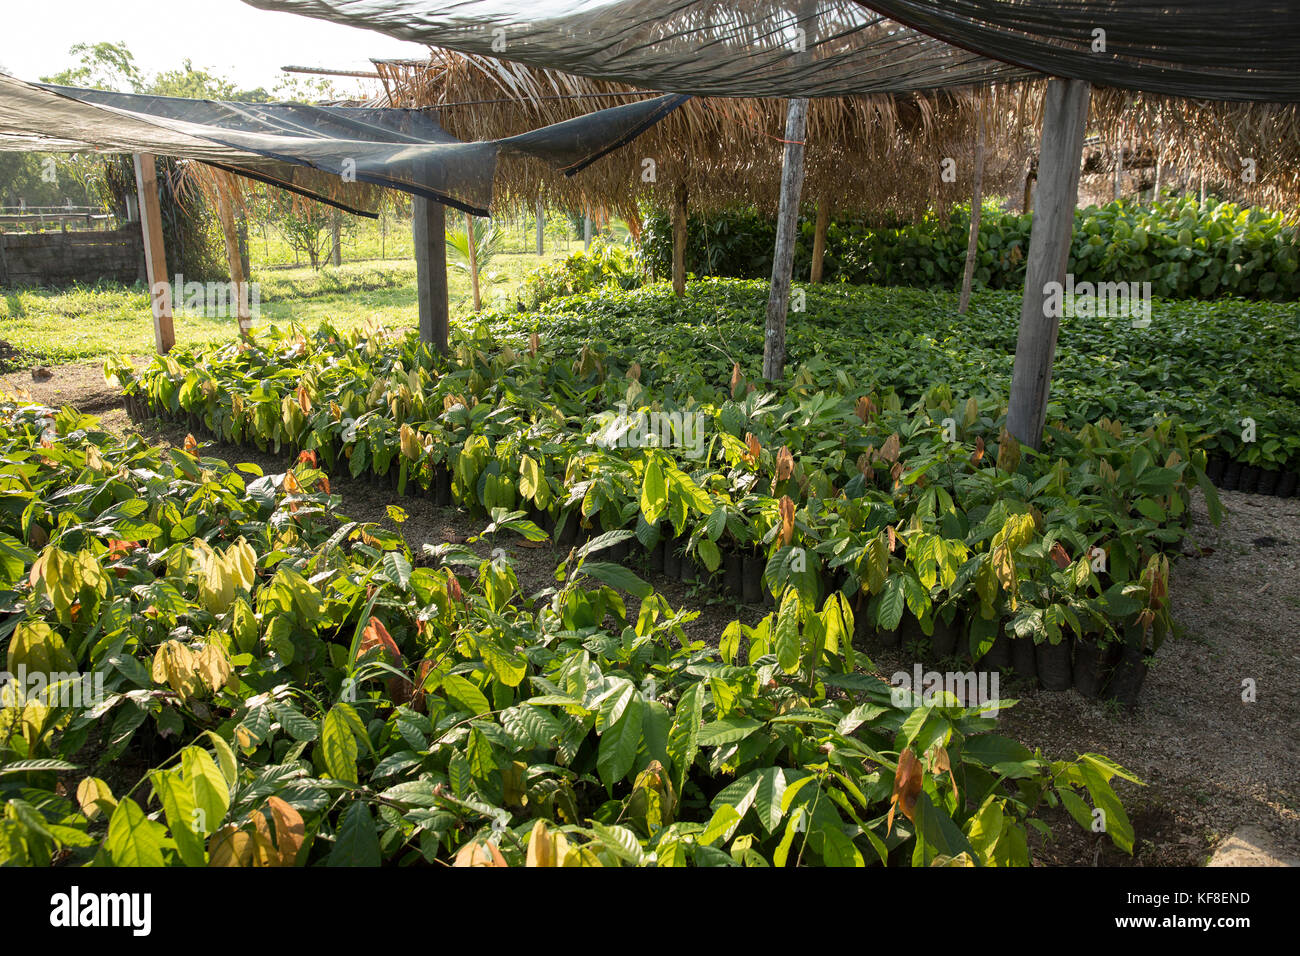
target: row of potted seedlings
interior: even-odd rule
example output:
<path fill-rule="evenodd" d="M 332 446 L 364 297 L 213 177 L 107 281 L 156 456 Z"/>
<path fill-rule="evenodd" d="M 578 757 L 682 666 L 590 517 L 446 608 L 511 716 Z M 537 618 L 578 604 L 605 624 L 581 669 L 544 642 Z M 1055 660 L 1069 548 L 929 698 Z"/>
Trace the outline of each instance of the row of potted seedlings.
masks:
<path fill-rule="evenodd" d="M 1218 455 L 1209 457 L 1206 467 L 1206 476 L 1218 487 L 1228 490 L 1291 499 L 1300 489 L 1300 469 L 1279 470 L 1246 463 L 1238 459 Z"/>

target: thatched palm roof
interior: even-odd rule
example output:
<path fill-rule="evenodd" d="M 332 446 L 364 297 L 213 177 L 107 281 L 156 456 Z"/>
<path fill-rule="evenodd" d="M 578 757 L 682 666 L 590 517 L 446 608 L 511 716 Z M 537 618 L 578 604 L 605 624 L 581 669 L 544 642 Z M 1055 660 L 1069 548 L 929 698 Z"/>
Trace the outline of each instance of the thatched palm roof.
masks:
<path fill-rule="evenodd" d="M 1018 191 L 1025 175 L 1024 160 L 1036 100 L 1009 89 L 815 99 L 810 101 L 805 156 L 805 199 L 828 199 L 834 212 L 915 214 L 969 198 L 973 180 L 973 150 L 977 109 L 985 108 L 990 140 L 985 192 Z M 530 160 L 503 159 L 498 174 L 497 206 L 503 211 L 532 206 L 539 195 L 557 205 L 630 214 L 640 199 L 667 205 L 678 182 L 687 184 L 692 209 L 713 209 L 747 203 L 774 210 L 778 199 L 786 104 L 785 99 L 695 98 L 629 145 L 568 180 Z M 630 87 L 468 54 L 432 49 L 429 62 L 376 61 L 392 106 L 438 108 L 444 128 L 462 140 L 496 138 L 622 103 L 644 94 Z M 955 180 L 944 181 L 943 159 L 955 159 Z"/>
<path fill-rule="evenodd" d="M 983 110 L 987 134 L 984 194 L 1019 196 L 1038 141 L 1043 81 L 934 92 L 816 99 L 810 101 L 805 156 L 804 201 L 828 200 L 834 213 L 911 217 L 968 200 L 971 193 L 977 112 Z M 631 216 L 639 199 L 667 205 L 678 182 L 687 184 L 692 209 L 705 210 L 750 203 L 773 211 L 778 203 L 785 99 L 696 98 L 631 144 L 568 180 L 532 160 L 503 159 L 498 175 L 497 208 L 504 212 L 532 206 L 538 196 L 559 205 Z M 1238 198 L 1291 210 L 1300 198 L 1300 118 L 1294 105 L 1212 103 L 1096 88 L 1090 115 L 1109 169 L 1115 149 L 1125 143 L 1129 156 L 1158 153 L 1164 167 L 1226 187 Z M 431 49 L 429 62 L 375 61 L 391 105 L 439 109 L 442 125 L 461 140 L 499 138 L 624 102 L 645 93 L 634 88 L 471 54 Z M 1254 158 L 1255 183 L 1241 179 L 1245 158 Z M 955 180 L 942 177 L 941 163 L 955 159 Z M 654 161 L 652 181 L 645 161 Z"/>

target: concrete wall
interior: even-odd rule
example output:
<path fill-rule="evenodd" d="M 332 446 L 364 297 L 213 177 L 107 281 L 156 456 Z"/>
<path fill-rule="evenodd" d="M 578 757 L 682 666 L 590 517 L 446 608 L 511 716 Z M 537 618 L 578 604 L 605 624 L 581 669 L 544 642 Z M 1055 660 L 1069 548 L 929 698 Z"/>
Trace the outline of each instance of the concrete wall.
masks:
<path fill-rule="evenodd" d="M 77 282 L 90 284 L 98 280 L 113 280 L 128 284 L 145 279 L 142 237 L 139 224 L 134 223 L 117 230 L 97 232 L 61 232 L 18 234 L 0 234 L 0 286 L 65 286 Z"/>

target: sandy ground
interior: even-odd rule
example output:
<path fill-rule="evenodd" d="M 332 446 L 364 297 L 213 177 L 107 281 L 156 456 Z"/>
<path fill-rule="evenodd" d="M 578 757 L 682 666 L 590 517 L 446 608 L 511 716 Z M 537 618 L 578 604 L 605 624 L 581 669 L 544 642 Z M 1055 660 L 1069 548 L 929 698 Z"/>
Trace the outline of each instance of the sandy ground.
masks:
<path fill-rule="evenodd" d="M 1202 502 L 1197 501 L 1194 528 L 1174 569 L 1171 586 L 1176 620 L 1187 630 L 1184 639 L 1166 642 L 1147 678 L 1139 705 L 1132 714 L 1070 692 L 1023 691 L 1020 704 L 1002 715 L 1003 731 L 1054 759 L 1089 751 L 1104 753 L 1136 773 L 1147 785 L 1120 784 L 1120 793 L 1136 828 L 1137 846 L 1132 859 L 1114 850 L 1108 841 L 1048 815 L 1055 836 L 1049 843 L 1035 837 L 1034 857 L 1044 864 L 1201 865 L 1238 825 L 1259 826 L 1289 855 L 1300 856 L 1300 697 L 1296 677 L 1300 661 L 1300 501 L 1223 493 L 1228 518 L 1220 528 L 1210 525 Z M 336 482 L 348 517 L 387 522 L 386 505 L 397 502 L 410 516 L 401 527 L 414 551 L 424 542 L 462 541 L 482 529 L 479 521 L 456 509 L 437 508 L 422 498 L 397 499 L 391 490 L 364 482 Z M 52 378 L 36 381 L 27 371 L 0 376 L 0 392 L 25 387 L 35 399 L 54 406 L 69 404 L 99 416 L 107 428 L 121 432 L 133 427 L 97 364 L 56 367 Z M 688 632 L 711 643 L 734 616 L 752 623 L 764 613 L 658 574 L 645 575 L 674 605 L 701 612 Z M 526 594 L 550 587 L 559 557 L 551 548 L 508 547 Z M 284 460 L 243 449 L 211 445 L 204 453 L 235 460 L 254 460 L 267 469 L 283 467 Z M 138 430 L 155 441 L 180 442 L 185 434 L 174 427 L 145 424 Z M 871 656 L 884 674 L 911 665 L 896 653 L 881 651 Z M 1242 700 L 1248 682 L 1253 682 L 1255 700 Z"/>

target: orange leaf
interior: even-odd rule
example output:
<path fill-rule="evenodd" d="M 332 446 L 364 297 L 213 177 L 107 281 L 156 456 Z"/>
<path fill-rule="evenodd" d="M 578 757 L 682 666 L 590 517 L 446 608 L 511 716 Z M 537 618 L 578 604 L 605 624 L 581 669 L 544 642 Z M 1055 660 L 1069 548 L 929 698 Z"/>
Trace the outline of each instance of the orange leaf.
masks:
<path fill-rule="evenodd" d="M 279 865 L 283 867 L 292 866 L 304 841 L 305 833 L 305 823 L 298 811 L 278 796 L 270 796 L 266 802 L 275 826 L 276 842 L 279 853 Z"/>
<path fill-rule="evenodd" d="M 358 654 L 363 655 L 372 648 L 379 647 L 391 655 L 394 663 L 400 663 L 403 658 L 400 650 L 381 621 L 377 618 L 372 616 L 368 624 L 364 630 Z"/>
<path fill-rule="evenodd" d="M 914 816 L 916 800 L 922 789 L 924 776 L 921 763 L 909 747 L 900 753 L 891 798 L 891 806 L 887 818 L 887 833 L 891 831 L 895 810 L 900 809 L 909 820 L 914 820 Z"/>
<path fill-rule="evenodd" d="M 789 479 L 793 474 L 794 468 L 793 456 L 787 446 L 782 446 L 777 456 L 776 465 L 776 481 L 779 482 Z"/>
<path fill-rule="evenodd" d="M 855 413 L 864 424 L 875 414 L 876 410 L 874 404 L 868 396 L 861 396 L 857 401 L 855 408 Z"/>
<path fill-rule="evenodd" d="M 453 863 L 453 867 L 507 867 L 508 865 L 497 847 L 490 843 L 468 843 L 461 847 Z"/>
<path fill-rule="evenodd" d="M 1070 559 L 1067 553 L 1059 541 L 1054 543 L 1050 551 L 1050 555 L 1053 560 L 1060 569 L 1065 569 L 1071 564 Z"/>
<path fill-rule="evenodd" d="M 187 434 L 184 443 L 184 450 L 188 453 L 192 454 L 196 452 L 198 447 L 198 443 L 192 434 Z"/>
<path fill-rule="evenodd" d="M 977 463 L 981 461 L 985 453 L 985 443 L 982 436 L 977 436 L 975 444 L 975 452 L 972 459 L 972 463 Z"/>
<path fill-rule="evenodd" d="M 793 500 L 788 496 L 783 496 L 779 503 L 779 512 L 781 519 L 781 540 L 783 546 L 789 546 L 793 540 L 795 509 Z"/>
<path fill-rule="evenodd" d="M 314 468 L 318 468 L 318 459 L 315 451 L 309 450 L 305 450 L 299 453 L 298 460 L 298 464 L 307 464 Z"/>

